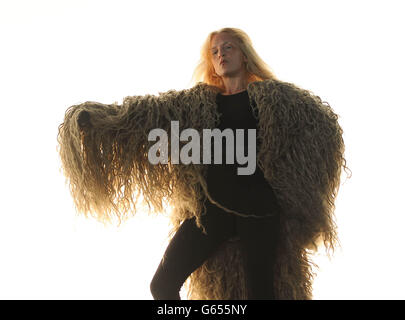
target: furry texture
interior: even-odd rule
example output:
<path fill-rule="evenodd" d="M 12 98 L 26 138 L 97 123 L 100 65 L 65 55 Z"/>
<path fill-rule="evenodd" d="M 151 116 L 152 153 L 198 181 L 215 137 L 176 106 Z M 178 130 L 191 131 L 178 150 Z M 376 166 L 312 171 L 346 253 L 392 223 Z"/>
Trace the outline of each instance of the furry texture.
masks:
<path fill-rule="evenodd" d="M 59 126 L 58 141 L 63 171 L 67 179 L 78 212 L 93 216 L 102 221 L 111 221 L 116 217 L 120 221 L 137 212 L 140 195 L 152 213 L 162 213 L 166 204 L 173 208 L 170 217 L 173 226 L 171 236 L 177 231 L 182 221 L 195 216 L 199 227 L 204 208 L 202 204 L 206 197 L 216 204 L 207 192 L 206 178 L 206 166 L 202 164 L 171 164 L 169 155 L 169 164 L 150 165 L 147 155 L 149 149 L 155 142 L 148 142 L 148 133 L 155 128 L 161 128 L 170 134 L 170 120 L 178 120 L 180 129 L 193 128 L 202 133 L 202 129 L 216 128 L 220 120 L 215 101 L 218 88 L 201 82 L 191 88 L 179 91 L 171 90 L 156 96 L 152 95 L 125 97 L 122 105 L 87 102 L 72 106 L 66 112 L 64 122 Z M 333 250 L 338 243 L 337 229 L 334 220 L 335 199 L 340 185 L 341 168 L 347 169 L 344 153 L 343 132 L 338 122 L 338 118 L 329 105 L 312 93 L 293 84 L 273 79 L 249 83 L 247 88 L 254 114 L 259 120 L 257 135 L 259 146 L 257 153 L 257 162 L 274 191 L 282 209 L 276 267 L 268 272 L 275 272 L 275 294 L 278 299 L 312 299 L 313 264 L 307 249 L 317 250 L 320 239 L 326 248 Z M 186 283 L 189 299 L 245 299 L 247 295 L 238 238 L 225 243 L 218 251 L 190 276 Z M 85 110 L 89 120 L 83 127 L 78 125 L 79 117 Z M 233 211 L 218 205 L 225 210 L 243 215 L 243 213 Z M 180 142 L 180 147 L 188 142 Z"/>

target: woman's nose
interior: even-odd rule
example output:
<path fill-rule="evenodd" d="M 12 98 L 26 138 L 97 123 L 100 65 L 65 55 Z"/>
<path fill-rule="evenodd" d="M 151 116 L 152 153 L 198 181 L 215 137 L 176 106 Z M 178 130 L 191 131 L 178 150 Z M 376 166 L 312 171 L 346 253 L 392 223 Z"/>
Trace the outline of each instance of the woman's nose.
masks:
<path fill-rule="evenodd" d="M 225 55 L 225 52 L 221 50 L 218 50 L 218 54 L 220 58 L 221 57 Z"/>

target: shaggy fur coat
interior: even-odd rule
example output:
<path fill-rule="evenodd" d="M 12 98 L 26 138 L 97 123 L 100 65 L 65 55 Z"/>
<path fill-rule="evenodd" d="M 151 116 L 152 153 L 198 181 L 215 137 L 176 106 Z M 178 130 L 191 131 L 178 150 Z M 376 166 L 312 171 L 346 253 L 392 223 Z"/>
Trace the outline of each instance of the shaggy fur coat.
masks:
<path fill-rule="evenodd" d="M 66 177 L 77 211 L 87 215 L 91 215 L 102 221 L 122 220 L 137 212 L 140 198 L 147 205 L 152 213 L 162 213 L 167 204 L 173 209 L 170 214 L 173 235 L 184 220 L 195 216 L 200 228 L 200 218 L 204 211 L 203 201 L 207 198 L 214 203 L 207 191 L 206 178 L 207 164 L 176 164 L 170 163 L 153 165 L 148 160 L 148 150 L 155 142 L 148 141 L 148 133 L 156 127 L 170 132 L 171 120 L 178 120 L 180 132 L 188 128 L 195 128 L 203 137 L 202 130 L 216 128 L 220 118 L 216 102 L 218 88 L 200 82 L 191 88 L 178 91 L 172 90 L 156 95 L 129 96 L 124 98 L 123 103 L 105 104 L 88 101 L 71 107 L 66 111 L 64 121 L 59 127 L 58 140 L 63 172 Z M 270 79 L 248 83 L 247 89 L 253 113 L 258 120 L 257 137 L 259 143 L 256 160 L 266 179 L 273 189 L 282 210 L 280 221 L 280 235 L 275 269 L 268 272 L 274 272 L 275 295 L 279 299 L 312 299 L 313 265 L 309 253 L 323 243 L 327 249 L 333 248 L 338 241 L 334 219 L 335 201 L 340 185 L 341 168 L 347 168 L 344 153 L 343 131 L 338 122 L 338 116 L 327 103 L 314 94 L 291 83 Z M 246 289 L 238 238 L 223 244 L 217 252 L 190 276 L 186 284 L 189 299 L 246 299 Z M 221 206 L 225 211 L 233 211 Z"/>

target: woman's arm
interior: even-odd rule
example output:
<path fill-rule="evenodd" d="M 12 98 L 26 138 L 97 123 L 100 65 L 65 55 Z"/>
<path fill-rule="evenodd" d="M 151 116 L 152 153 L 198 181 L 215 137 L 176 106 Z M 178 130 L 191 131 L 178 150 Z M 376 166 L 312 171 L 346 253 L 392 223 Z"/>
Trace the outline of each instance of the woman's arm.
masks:
<path fill-rule="evenodd" d="M 63 172 L 67 179 L 77 210 L 82 213 L 93 216 L 102 221 L 110 221 L 115 215 L 119 219 L 124 218 L 131 213 L 135 213 L 139 195 L 143 197 L 150 208 L 162 212 L 165 198 L 170 196 L 174 175 L 169 171 L 169 166 L 161 164 L 153 165 L 148 161 L 148 149 L 154 142 L 148 141 L 149 132 L 156 127 L 169 131 L 171 120 L 180 120 L 184 126 L 188 125 L 184 112 L 184 104 L 183 99 L 188 90 L 178 91 L 171 90 L 158 96 L 152 95 L 126 97 L 121 105 L 115 104 L 105 104 L 89 101 L 69 107 L 65 113 L 64 122 L 59 126 L 58 137 L 59 151 L 61 159 Z"/>

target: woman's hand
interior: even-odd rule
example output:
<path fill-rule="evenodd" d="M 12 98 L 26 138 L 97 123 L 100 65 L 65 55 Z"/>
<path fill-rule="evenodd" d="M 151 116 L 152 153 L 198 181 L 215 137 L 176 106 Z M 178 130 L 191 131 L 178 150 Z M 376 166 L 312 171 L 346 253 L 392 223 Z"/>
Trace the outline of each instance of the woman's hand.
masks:
<path fill-rule="evenodd" d="M 77 121 L 80 128 L 89 127 L 90 125 L 90 115 L 87 111 L 83 110 L 84 111 L 81 111 L 78 117 L 78 119 Z"/>

